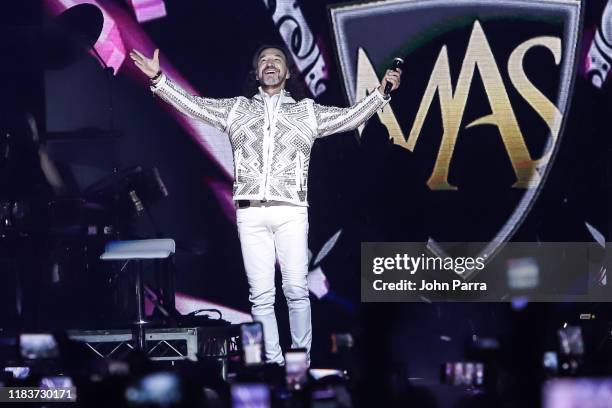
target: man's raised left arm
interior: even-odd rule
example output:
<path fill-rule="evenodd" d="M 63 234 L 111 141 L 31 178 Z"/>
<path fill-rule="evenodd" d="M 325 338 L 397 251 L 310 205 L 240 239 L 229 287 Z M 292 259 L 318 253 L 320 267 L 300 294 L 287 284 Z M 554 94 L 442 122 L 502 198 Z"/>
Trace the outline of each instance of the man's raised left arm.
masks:
<path fill-rule="evenodd" d="M 367 96 L 348 108 L 333 107 L 316 104 L 313 105 L 317 124 L 317 137 L 323 137 L 331 134 L 349 131 L 355 129 L 368 120 L 371 116 L 385 105 L 390 100 L 390 96 L 384 96 L 384 90 L 387 83 L 392 83 L 392 91 L 398 88 L 400 84 L 400 80 L 401 70 L 396 71 L 388 70 L 387 71 L 381 85 Z"/>

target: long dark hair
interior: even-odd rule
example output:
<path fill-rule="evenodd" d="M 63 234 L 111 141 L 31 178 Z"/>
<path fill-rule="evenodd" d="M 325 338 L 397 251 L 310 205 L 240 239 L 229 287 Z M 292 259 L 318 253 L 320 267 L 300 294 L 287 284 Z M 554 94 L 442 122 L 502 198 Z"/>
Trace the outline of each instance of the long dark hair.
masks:
<path fill-rule="evenodd" d="M 306 89 L 300 74 L 297 70 L 291 55 L 283 45 L 275 44 L 264 44 L 257 49 L 253 56 L 252 63 L 252 68 L 249 72 L 245 82 L 243 93 L 244 96 L 249 98 L 258 93 L 258 88 L 260 84 L 256 77 L 257 67 L 260 54 L 265 49 L 272 48 L 280 50 L 284 54 L 290 76 L 285 85 L 285 90 L 290 93 L 290 96 L 297 101 L 304 99 L 307 95 Z"/>

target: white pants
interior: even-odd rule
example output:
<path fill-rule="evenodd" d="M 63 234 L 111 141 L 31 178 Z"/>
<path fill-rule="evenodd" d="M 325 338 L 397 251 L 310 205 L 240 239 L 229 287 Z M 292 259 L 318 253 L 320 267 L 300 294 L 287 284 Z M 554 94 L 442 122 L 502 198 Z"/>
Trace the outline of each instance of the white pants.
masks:
<path fill-rule="evenodd" d="M 309 363 L 312 337 L 311 314 L 307 280 L 308 266 L 308 216 L 307 207 L 294 206 L 277 202 L 269 202 L 260 205 L 237 209 L 237 223 L 244 263 L 250 289 L 249 299 L 252 304 L 252 313 L 254 320 L 262 322 L 264 332 L 264 338 L 267 362 L 284 364 L 274 309 L 275 295 L 275 263 L 277 256 L 280 265 L 282 278 L 282 287 L 288 306 L 292 348 L 306 348 Z"/>

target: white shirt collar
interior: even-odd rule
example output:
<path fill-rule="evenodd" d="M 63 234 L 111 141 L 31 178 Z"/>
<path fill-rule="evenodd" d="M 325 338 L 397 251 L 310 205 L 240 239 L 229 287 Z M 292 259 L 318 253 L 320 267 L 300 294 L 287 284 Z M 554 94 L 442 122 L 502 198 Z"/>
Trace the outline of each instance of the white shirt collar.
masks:
<path fill-rule="evenodd" d="M 279 95 L 283 94 L 283 102 L 291 102 L 295 103 L 296 101 L 289 95 L 291 94 L 284 89 L 283 89 L 278 93 L 272 96 L 269 96 L 259 85 L 258 89 L 258 93 L 254 95 L 255 100 L 256 99 L 263 100 L 264 97 L 270 99 L 274 98 L 275 100 Z"/>

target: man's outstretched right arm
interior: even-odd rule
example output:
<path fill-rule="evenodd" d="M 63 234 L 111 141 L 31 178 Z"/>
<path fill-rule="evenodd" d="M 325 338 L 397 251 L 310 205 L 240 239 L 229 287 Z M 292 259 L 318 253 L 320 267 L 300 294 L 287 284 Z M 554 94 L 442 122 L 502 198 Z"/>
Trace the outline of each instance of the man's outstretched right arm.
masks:
<path fill-rule="evenodd" d="M 136 67 L 151 80 L 151 90 L 162 99 L 169 103 L 180 111 L 194 118 L 206 122 L 222 131 L 226 131 L 228 124 L 228 119 L 231 109 L 238 98 L 224 99 L 215 99 L 198 97 L 187 92 L 160 71 L 159 49 L 155 50 L 151 58 L 146 56 L 134 48 L 129 54 Z"/>
<path fill-rule="evenodd" d="M 190 94 L 164 74 L 162 73 L 156 80 L 152 82 L 151 89 L 153 93 L 183 113 L 193 118 L 201 120 L 225 132 L 228 125 L 228 118 L 231 110 L 236 102 L 237 98 L 225 98 L 219 99 L 205 98 Z"/>

